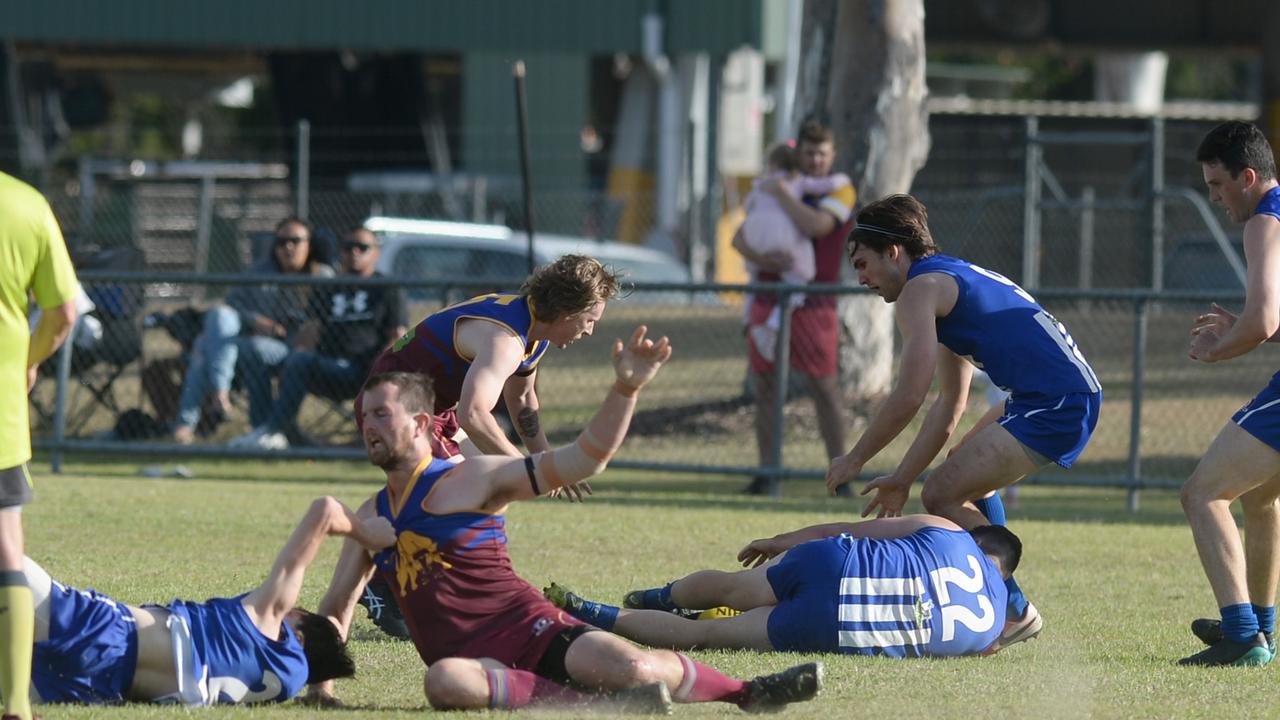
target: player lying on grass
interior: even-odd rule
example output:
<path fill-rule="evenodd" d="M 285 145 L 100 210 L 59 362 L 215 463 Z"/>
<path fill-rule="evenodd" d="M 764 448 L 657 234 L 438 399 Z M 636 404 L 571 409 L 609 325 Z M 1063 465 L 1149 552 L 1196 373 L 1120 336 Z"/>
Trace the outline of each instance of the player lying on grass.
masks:
<path fill-rule="evenodd" d="M 264 583 L 243 595 L 199 603 L 177 599 L 166 605 L 126 605 L 94 591 L 71 588 L 52 580 L 42 568 L 27 557 L 24 572 L 34 594 L 36 618 L 33 670 L 33 700 L 54 703 L 116 703 L 128 701 L 198 705 L 284 701 L 296 695 L 306 683 L 354 675 L 354 665 L 336 628 L 327 618 L 294 608 L 306 571 L 327 535 L 343 535 L 373 551 L 395 543 L 394 531 L 383 518 L 360 519 L 337 500 L 327 497 L 315 500 L 279 554 Z"/>
<path fill-rule="evenodd" d="M 579 619 L 649 646 L 681 649 L 710 648 L 819 652 L 904 657 L 973 655 L 991 649 L 1004 627 L 1007 594 L 1003 581 L 1019 564 L 1022 543 L 1004 527 L 986 525 L 966 532 L 947 519 L 929 515 L 912 516 L 812 526 L 748 544 L 737 556 L 750 569 L 731 573 L 705 569 L 662 587 L 628 593 L 621 608 L 587 601 L 556 583 L 544 591 L 550 600 Z M 722 606 L 742 612 L 737 616 L 711 621 L 696 621 L 672 611 Z"/>
<path fill-rule="evenodd" d="M 330 588 L 318 607 L 346 632 L 362 584 L 376 571 L 390 585 L 427 671 L 424 688 L 427 700 L 437 709 L 518 708 L 536 703 L 593 703 L 601 692 L 631 691 L 639 702 L 631 708 L 664 713 L 672 702 L 729 701 L 748 711 L 772 710 L 816 696 L 821 683 L 821 665 L 812 663 L 750 681 L 735 680 L 684 655 L 668 651 L 645 651 L 610 633 L 598 631 L 560 611 L 512 569 L 503 515 L 510 502 L 533 498 L 586 479 L 602 471 L 623 442 L 641 388 L 651 380 L 672 352 L 667 339 L 648 340 L 642 325 L 625 346 L 618 340 L 612 353 L 616 379 L 599 410 L 572 444 L 525 458 L 478 456 L 457 465 L 431 457 L 433 391 L 428 376 L 395 372 L 371 376 L 364 386 L 362 435 L 371 462 L 386 471 L 387 485 L 360 508 L 359 516 L 388 518 L 397 532 L 396 545 L 373 555 L 356 543 L 345 543 Z M 320 702 L 336 702 L 330 682 L 314 688 L 311 697 Z"/>
<path fill-rule="evenodd" d="M 920 497 L 927 512 L 944 517 L 966 528 L 1005 524 L 1005 510 L 997 491 L 1051 464 L 1069 468 L 1083 451 L 1096 425 L 1103 396 L 1098 378 L 1066 329 L 1028 293 L 1003 276 L 959 258 L 941 255 L 932 235 L 925 206 L 910 195 L 892 195 L 860 209 L 848 240 L 849 257 L 861 283 L 896 305 L 895 319 L 902 338 L 898 381 L 853 448 L 830 464 L 826 482 L 832 491 L 856 479 L 864 467 L 902 433 L 925 402 L 936 375 L 939 390 L 917 434 L 893 472 L 869 481 L 861 494 L 875 492 L 862 515 L 900 516 L 915 480 L 923 474 L 954 431 L 964 411 L 974 367 L 984 369 L 992 383 L 1012 394 L 1006 402 L 993 406 L 939 465 L 928 473 Z M 1011 576 L 1008 581 L 1007 623 L 999 643 L 1004 646 L 1034 638 L 1042 631 L 1044 620 Z"/>

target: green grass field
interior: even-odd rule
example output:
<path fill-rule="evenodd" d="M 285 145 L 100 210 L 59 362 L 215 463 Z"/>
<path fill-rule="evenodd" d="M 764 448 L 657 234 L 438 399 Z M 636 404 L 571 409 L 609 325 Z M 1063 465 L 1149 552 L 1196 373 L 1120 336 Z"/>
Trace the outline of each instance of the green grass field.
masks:
<path fill-rule="evenodd" d="M 1175 667 L 1172 661 L 1197 649 L 1186 623 L 1215 609 L 1174 493 L 1147 491 L 1139 514 L 1126 514 L 1122 491 L 1029 486 L 1009 521 L 1028 547 L 1019 579 L 1048 622 L 1043 636 L 987 659 L 897 661 L 827 656 L 827 687 L 817 701 L 789 710 L 791 717 L 856 718 L 1008 717 L 1129 718 L 1237 717 L 1269 710 L 1277 668 L 1192 670 Z M 72 461 L 63 476 L 51 476 L 42 462 L 35 465 L 37 501 L 25 509 L 29 552 L 63 583 L 98 589 L 133 605 L 240 593 L 257 584 L 311 498 L 327 493 L 355 505 L 378 487 L 380 474 L 370 466 L 337 463 L 191 462 L 196 480 L 148 479 L 136 473 L 144 461 L 119 458 L 92 462 Z M 591 597 L 617 599 L 628 589 L 656 584 L 701 567 L 731 568 L 736 551 L 748 540 L 812 523 L 851 518 L 859 504 L 823 498 L 816 483 L 789 483 L 785 500 L 750 499 L 734 494 L 742 479 L 609 472 L 595 483 L 596 495 L 583 507 L 543 499 L 514 506 L 508 520 L 516 570 L 538 586 L 554 579 Z M 352 639 L 360 674 L 338 688 L 354 711 L 327 713 L 332 717 L 415 717 L 427 712 L 420 688 L 423 668 L 410 645 L 383 637 L 359 611 Z M 46 718 L 313 717 L 320 711 L 294 705 L 197 711 L 166 707 L 59 707 Z M 742 652 L 699 652 L 696 656 L 734 675 L 753 676 L 808 659 L 801 656 Z M 308 577 L 303 603 L 314 607 L 328 580 L 339 544 L 331 541 Z M 679 717 L 739 715 L 732 706 L 678 706 Z"/>

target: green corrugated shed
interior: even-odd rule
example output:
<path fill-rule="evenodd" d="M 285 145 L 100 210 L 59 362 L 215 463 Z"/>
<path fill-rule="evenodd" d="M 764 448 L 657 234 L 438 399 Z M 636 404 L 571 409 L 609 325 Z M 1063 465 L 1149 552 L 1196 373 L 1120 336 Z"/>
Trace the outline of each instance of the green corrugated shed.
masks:
<path fill-rule="evenodd" d="M 637 52 L 641 49 L 641 18 L 650 11 L 667 13 L 666 51 L 726 53 L 744 45 L 763 46 L 763 4 L 776 0 L 7 0 L 0 5 L 0 37 L 18 41 L 193 48 L 293 49 L 346 48 L 361 50 L 510 52 L 515 51 L 580 52 L 584 53 Z"/>

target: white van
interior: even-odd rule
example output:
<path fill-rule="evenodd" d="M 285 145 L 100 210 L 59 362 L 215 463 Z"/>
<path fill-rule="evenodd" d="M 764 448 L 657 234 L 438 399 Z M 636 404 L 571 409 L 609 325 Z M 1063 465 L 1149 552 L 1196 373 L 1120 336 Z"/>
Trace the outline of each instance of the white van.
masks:
<path fill-rule="evenodd" d="M 411 280 L 452 281 L 492 281 L 493 289 L 516 290 L 528 275 L 527 235 L 504 226 L 379 216 L 366 219 L 364 226 L 379 236 L 382 247 L 377 269 L 385 275 Z M 624 282 L 687 283 L 692 280 L 688 269 L 671 255 L 648 248 L 616 242 L 558 235 L 535 233 L 535 266 L 545 265 L 566 254 L 589 255 L 622 274 Z M 623 299 L 650 302 L 689 302 L 689 293 L 666 291 L 635 293 Z M 410 291 L 410 296 L 423 294 Z"/>

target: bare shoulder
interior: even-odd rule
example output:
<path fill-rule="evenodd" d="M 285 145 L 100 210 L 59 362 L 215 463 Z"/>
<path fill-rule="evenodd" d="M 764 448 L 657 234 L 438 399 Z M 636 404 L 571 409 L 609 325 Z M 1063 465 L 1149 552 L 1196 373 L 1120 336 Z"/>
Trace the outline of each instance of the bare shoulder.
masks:
<path fill-rule="evenodd" d="M 944 517 L 928 514 L 918 514 L 920 515 L 910 516 L 917 520 L 921 527 L 932 527 L 950 530 L 963 530 L 963 528 L 956 523 Z"/>

